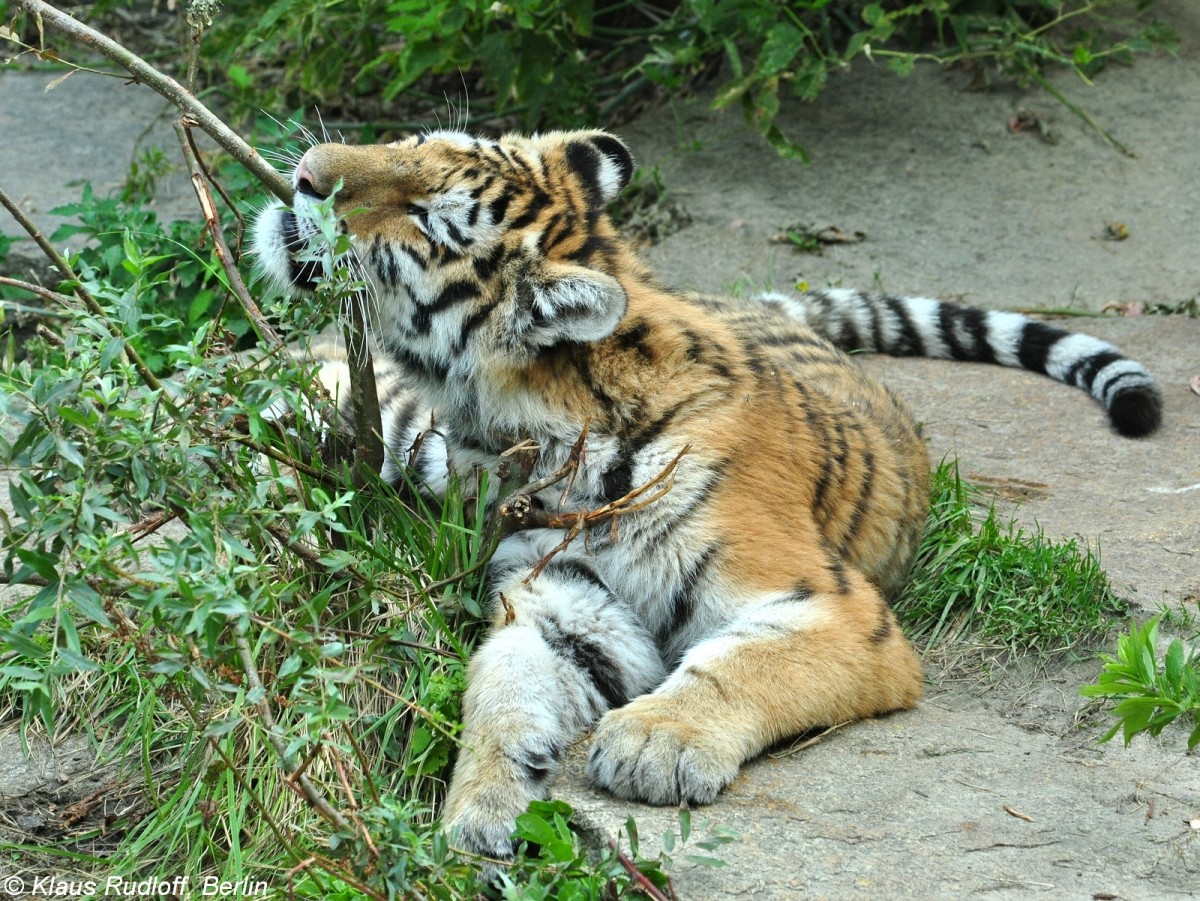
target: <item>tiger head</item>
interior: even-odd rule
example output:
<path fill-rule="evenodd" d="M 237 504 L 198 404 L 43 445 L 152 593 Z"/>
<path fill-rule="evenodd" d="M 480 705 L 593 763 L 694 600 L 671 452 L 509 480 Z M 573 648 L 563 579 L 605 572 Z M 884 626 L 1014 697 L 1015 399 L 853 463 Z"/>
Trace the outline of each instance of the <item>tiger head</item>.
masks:
<path fill-rule="evenodd" d="M 609 219 L 605 207 L 628 184 L 634 165 L 624 143 L 599 130 L 486 140 L 455 132 L 434 132 L 379 146 L 319 145 L 309 148 L 292 173 L 295 197 L 292 209 L 277 204 L 262 212 L 255 226 L 254 247 L 262 270 L 283 286 L 309 291 L 323 273 L 306 248 L 317 231 L 316 205 L 333 195 L 333 209 L 352 240 L 352 273 L 362 281 L 372 335 L 413 375 L 433 385 L 480 376 L 499 365 L 518 365 L 563 342 L 594 342 L 610 335 L 627 311 L 629 280 L 642 271 Z"/>

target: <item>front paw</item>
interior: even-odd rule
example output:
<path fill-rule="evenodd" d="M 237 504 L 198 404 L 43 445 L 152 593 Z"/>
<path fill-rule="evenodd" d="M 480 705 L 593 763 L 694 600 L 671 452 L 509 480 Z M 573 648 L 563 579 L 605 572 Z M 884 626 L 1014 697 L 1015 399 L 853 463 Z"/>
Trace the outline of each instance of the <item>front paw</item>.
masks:
<path fill-rule="evenodd" d="M 512 840 L 516 818 L 526 811 L 530 801 L 545 798 L 547 787 L 559 770 L 560 746 L 550 741 L 538 740 L 532 735 L 523 735 L 520 742 L 507 748 L 482 738 L 471 737 L 461 753 L 451 784 L 443 825 L 457 847 L 471 854 L 501 860 L 509 860 L 513 857 L 516 843 Z"/>
<path fill-rule="evenodd" d="M 450 837 L 452 844 L 469 855 L 500 861 L 510 861 L 515 854 L 515 844 L 512 838 L 516 816 L 523 812 L 527 804 L 500 804 L 477 801 L 473 803 L 460 803 L 446 815 L 443 821 L 443 827 Z"/>
<path fill-rule="evenodd" d="M 606 714 L 596 728 L 588 764 L 588 775 L 591 783 L 623 799 L 666 805 L 684 802 L 703 804 L 712 802 L 720 791 L 736 777 L 742 758 L 739 739 L 693 717 L 681 716 L 682 711 L 668 700 L 651 695 L 636 699 L 627 705 Z"/>

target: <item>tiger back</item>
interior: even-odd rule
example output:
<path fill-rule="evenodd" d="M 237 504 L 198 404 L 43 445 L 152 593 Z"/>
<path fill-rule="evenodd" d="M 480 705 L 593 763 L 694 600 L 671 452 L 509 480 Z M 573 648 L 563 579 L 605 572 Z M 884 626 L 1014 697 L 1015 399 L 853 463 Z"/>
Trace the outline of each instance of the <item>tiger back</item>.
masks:
<path fill-rule="evenodd" d="M 710 802 L 763 747 L 810 728 L 912 707 L 922 694 L 922 671 L 887 602 L 903 586 L 926 516 L 930 465 L 917 428 L 901 402 L 842 352 L 852 348 L 1018 365 L 1082 388 L 1103 404 L 1118 432 L 1137 435 L 1153 432 L 1161 416 L 1158 392 L 1146 370 L 1106 343 L 1007 313 L 988 313 L 929 300 L 832 291 L 735 301 L 674 291 L 661 285 L 620 238 L 604 209 L 628 181 L 634 165 L 626 147 L 609 133 L 589 131 L 487 140 L 441 131 L 375 147 L 313 146 L 295 168 L 295 208 L 269 207 L 257 221 L 254 246 L 264 270 L 293 289 L 310 290 L 322 274 L 305 247 L 316 232 L 314 205 L 331 195 L 349 233 L 373 337 L 399 375 L 385 399 L 385 438 L 395 461 L 434 417 L 440 442 L 416 473 L 436 489 L 450 473 L 497 472 L 503 452 L 523 440 L 537 449 L 531 479 L 558 472 L 585 436 L 573 482 L 544 489 L 541 503 L 579 512 L 612 503 L 671 469 L 669 490 L 622 519 L 619 531 L 598 529 L 555 556 L 562 530 L 536 527 L 504 538 L 489 567 L 494 626 L 469 663 L 462 742 L 443 820 L 463 849 L 490 857 L 509 856 L 514 818 L 550 788 L 566 747 L 593 728 L 588 773 L 592 783 L 623 798 L 663 804 Z"/>

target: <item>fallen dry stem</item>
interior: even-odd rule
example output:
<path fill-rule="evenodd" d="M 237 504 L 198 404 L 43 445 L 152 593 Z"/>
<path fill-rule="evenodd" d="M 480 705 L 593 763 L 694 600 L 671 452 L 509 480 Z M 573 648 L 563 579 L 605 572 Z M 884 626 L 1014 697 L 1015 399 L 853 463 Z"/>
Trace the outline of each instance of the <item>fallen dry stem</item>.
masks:
<path fill-rule="evenodd" d="M 567 548 L 582 532 L 607 523 L 611 524 L 614 540 L 618 539 L 617 524 L 620 517 L 643 510 L 666 495 L 673 488 L 675 471 L 682 458 L 692 449 L 690 444 L 684 446 L 656 476 L 617 499 L 594 509 L 568 513 L 548 511 L 533 504 L 533 492 L 521 491 L 507 498 L 498 509 L 502 535 L 508 535 L 529 528 L 563 528 L 567 530 L 563 540 L 536 564 L 524 581 L 528 582 L 540 575 L 552 559 Z M 573 478 L 579 459 L 573 452 L 571 459 L 555 473 L 533 484 L 539 491 L 566 478 Z"/>
<path fill-rule="evenodd" d="M 844 721 L 827 728 L 817 734 L 797 743 L 782 751 L 768 754 L 772 759 L 779 759 L 792 756 L 813 745 L 821 741 L 828 735 L 849 724 L 850 721 Z"/>

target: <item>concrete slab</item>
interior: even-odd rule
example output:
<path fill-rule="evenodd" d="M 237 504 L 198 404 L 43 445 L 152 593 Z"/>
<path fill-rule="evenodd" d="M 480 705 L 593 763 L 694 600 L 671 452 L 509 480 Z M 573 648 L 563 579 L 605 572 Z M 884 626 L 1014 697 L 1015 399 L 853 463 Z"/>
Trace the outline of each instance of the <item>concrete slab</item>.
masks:
<path fill-rule="evenodd" d="M 0 186 L 16 199 L 35 224 L 49 236 L 66 218 L 49 214 L 55 207 L 79 200 L 83 182 L 90 182 L 96 195 L 102 198 L 120 190 L 129 173 L 130 165 L 147 147 L 160 146 L 179 171 L 162 180 L 154 205 L 164 220 L 197 216 L 195 199 L 179 161 L 178 142 L 170 123 L 177 110 L 149 88 L 120 79 L 77 73 L 55 86 L 63 71 L 33 71 L 4 67 L 0 69 Z M 0 233 L 25 238 L 25 234 L 6 210 L 0 209 Z M 37 251 L 29 240 L 19 244 L 23 257 Z"/>

